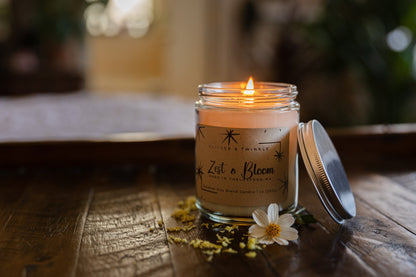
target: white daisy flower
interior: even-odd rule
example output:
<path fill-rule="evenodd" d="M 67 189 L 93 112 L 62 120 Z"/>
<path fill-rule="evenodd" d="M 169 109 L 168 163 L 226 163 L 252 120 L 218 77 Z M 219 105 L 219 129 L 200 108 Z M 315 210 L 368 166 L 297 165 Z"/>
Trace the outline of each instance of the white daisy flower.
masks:
<path fill-rule="evenodd" d="M 284 214 L 279 217 L 279 208 L 277 204 L 273 203 L 268 206 L 268 210 L 267 215 L 263 210 L 259 209 L 255 210 L 252 214 L 253 218 L 256 223 L 249 228 L 249 232 L 251 236 L 258 239 L 259 243 L 266 244 L 272 244 L 275 242 L 281 245 L 288 245 L 288 240 L 292 241 L 298 239 L 298 233 L 296 229 L 290 227 L 296 221 L 291 214 Z"/>

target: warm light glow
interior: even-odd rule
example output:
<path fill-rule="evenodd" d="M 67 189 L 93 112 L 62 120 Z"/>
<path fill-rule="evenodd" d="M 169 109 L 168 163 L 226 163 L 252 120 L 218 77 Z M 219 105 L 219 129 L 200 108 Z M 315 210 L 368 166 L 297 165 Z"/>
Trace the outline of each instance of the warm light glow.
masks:
<path fill-rule="evenodd" d="M 253 95 L 255 93 L 254 86 L 253 78 L 251 76 L 246 85 L 246 89 L 243 92 L 244 95 Z"/>

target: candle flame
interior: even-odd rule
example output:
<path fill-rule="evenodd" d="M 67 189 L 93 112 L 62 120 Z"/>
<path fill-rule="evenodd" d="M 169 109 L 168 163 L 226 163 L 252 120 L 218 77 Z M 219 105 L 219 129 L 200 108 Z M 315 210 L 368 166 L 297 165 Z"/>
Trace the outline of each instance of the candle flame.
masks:
<path fill-rule="evenodd" d="M 243 92 L 244 95 L 253 95 L 255 93 L 254 86 L 253 78 L 251 77 L 250 77 L 246 85 L 246 89 Z"/>

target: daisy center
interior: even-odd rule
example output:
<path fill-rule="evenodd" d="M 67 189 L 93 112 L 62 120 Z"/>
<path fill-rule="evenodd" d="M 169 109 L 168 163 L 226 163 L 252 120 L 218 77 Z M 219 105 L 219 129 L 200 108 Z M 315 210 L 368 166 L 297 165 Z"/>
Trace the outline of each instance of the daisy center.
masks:
<path fill-rule="evenodd" d="M 267 237 L 271 238 L 275 238 L 279 236 L 281 231 L 280 225 L 278 225 L 274 223 L 270 223 L 266 228 L 265 232 L 267 236 Z"/>

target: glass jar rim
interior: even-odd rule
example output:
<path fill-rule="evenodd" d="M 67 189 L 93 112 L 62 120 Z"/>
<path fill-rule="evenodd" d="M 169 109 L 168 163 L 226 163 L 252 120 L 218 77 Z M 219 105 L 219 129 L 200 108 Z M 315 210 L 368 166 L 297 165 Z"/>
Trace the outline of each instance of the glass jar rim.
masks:
<path fill-rule="evenodd" d="M 211 82 L 213 83 L 202 84 L 198 86 L 200 96 L 215 96 L 219 97 L 228 95 L 233 94 L 239 94 L 246 89 L 246 82 Z M 254 89 L 258 95 L 263 95 L 261 96 L 270 95 L 277 95 L 296 96 L 298 93 L 297 88 L 295 85 L 287 83 L 263 82 L 255 82 L 255 87 Z"/>

